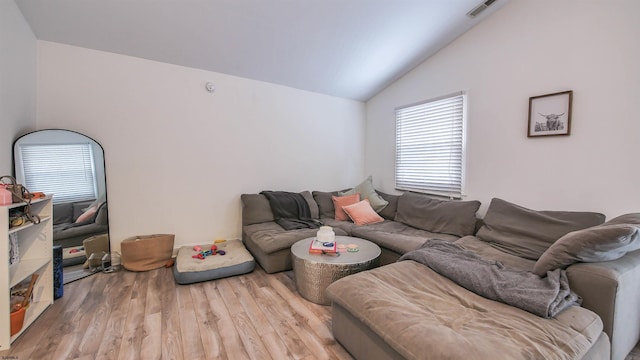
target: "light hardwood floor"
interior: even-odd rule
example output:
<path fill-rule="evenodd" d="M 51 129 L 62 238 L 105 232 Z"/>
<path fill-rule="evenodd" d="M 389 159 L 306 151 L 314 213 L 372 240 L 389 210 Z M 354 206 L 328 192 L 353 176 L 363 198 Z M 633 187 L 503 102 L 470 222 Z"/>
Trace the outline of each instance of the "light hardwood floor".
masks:
<path fill-rule="evenodd" d="M 140 273 L 124 271 L 111 274 L 100 273 L 65 285 L 63 298 L 59 299 L 6 351 L 0 352 L 0 359 L 24 360 L 35 359 L 219 359 L 353 359 L 332 337 L 330 308 L 308 302 L 297 295 L 291 271 L 268 275 L 258 266 L 255 271 L 249 274 L 214 281 L 182 286 L 175 283 L 171 270 L 166 268 Z M 626 360 L 640 360 L 640 346 L 636 346 Z"/>
<path fill-rule="evenodd" d="M 63 297 L 59 299 L 6 351 L 0 352 L 2 358 L 19 360 L 36 359 L 286 359 L 353 359 L 332 337 L 330 307 L 313 304 L 297 296 L 291 271 L 270 275 L 257 266 L 255 271 L 249 274 L 190 285 L 176 285 L 170 268 L 137 273 L 125 271 L 109 274 L 100 273 L 65 285 Z"/>

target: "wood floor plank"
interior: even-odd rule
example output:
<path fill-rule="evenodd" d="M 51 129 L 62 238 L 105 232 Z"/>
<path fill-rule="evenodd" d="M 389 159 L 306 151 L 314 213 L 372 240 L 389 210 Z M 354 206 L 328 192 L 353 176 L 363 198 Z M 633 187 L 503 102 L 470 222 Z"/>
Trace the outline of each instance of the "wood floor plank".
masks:
<path fill-rule="evenodd" d="M 95 359 L 100 359 L 109 360 L 118 358 L 121 343 L 128 312 L 130 308 L 130 301 L 133 290 L 133 283 L 135 279 L 135 273 L 127 272 L 120 276 L 113 276 L 114 281 L 117 286 L 113 286 L 108 296 L 110 305 L 112 309 L 111 314 L 107 321 L 106 327 L 97 352 Z"/>
<path fill-rule="evenodd" d="M 265 287 L 260 289 L 261 295 L 258 299 L 260 304 L 273 316 L 269 318 L 271 325 L 279 336 L 281 340 L 285 343 L 291 358 L 296 359 L 301 359 L 311 355 L 309 348 L 305 345 L 298 332 L 291 324 L 289 320 L 293 315 L 283 299 L 271 288 Z"/>
<path fill-rule="evenodd" d="M 122 338 L 118 355 L 118 359 L 123 360 L 134 360 L 140 358 L 140 351 L 143 338 L 145 335 L 144 323 L 145 319 L 145 307 L 149 278 L 138 273 L 133 282 L 129 308 L 127 312 Z"/>
<path fill-rule="evenodd" d="M 183 342 L 180 327 L 180 308 L 178 307 L 177 298 L 176 285 L 172 275 L 171 269 L 167 268 L 162 268 L 155 270 L 160 272 L 159 276 L 165 280 L 161 282 L 160 291 L 162 322 L 162 359 L 169 359 L 180 360 L 184 359 L 184 351 L 182 346 Z"/>
<path fill-rule="evenodd" d="M 272 358 L 263 343 L 261 337 L 253 326 L 249 317 L 244 311 L 233 316 L 233 321 L 237 331 L 250 359 L 255 360 L 268 360 Z"/>
<path fill-rule="evenodd" d="M 209 303 L 205 292 L 203 283 L 198 283 L 189 287 L 193 301 L 195 309 L 199 334 L 201 340 L 205 349 L 205 359 L 215 359 L 224 360 L 228 359 L 220 335 L 216 322 L 216 318 L 209 306 Z"/>
<path fill-rule="evenodd" d="M 181 332 L 183 355 L 185 359 L 206 359 L 202 340 L 200 336 L 193 336 L 193 328 L 198 328 L 198 321 L 191 295 L 188 286 L 176 286 L 177 301 L 176 303 L 180 313 L 179 320 L 180 328 Z"/>
<path fill-rule="evenodd" d="M 144 320 L 144 336 L 141 341 L 141 347 L 139 351 L 141 359 L 150 360 L 158 360 L 162 359 L 162 312 L 156 312 L 154 313 L 145 315 Z"/>
<path fill-rule="evenodd" d="M 228 357 L 231 359 L 248 359 L 250 358 L 243 345 L 230 314 L 227 305 L 223 300 L 216 286 L 211 281 L 204 284 L 205 292 L 211 309 L 216 319 L 217 328 L 219 329 L 221 338 Z"/>
<path fill-rule="evenodd" d="M 330 336 L 330 308 L 309 303 L 296 295 L 292 272 L 266 274 L 259 266 L 252 273 L 229 278 L 189 285 L 176 285 L 171 269 L 162 268 L 146 272 L 133 272 L 123 271 L 111 274 L 98 274 L 65 285 L 65 295 L 59 299 L 6 351 L 0 352 L 1 356 L 14 356 L 19 359 L 224 359 L 352 359 Z"/>

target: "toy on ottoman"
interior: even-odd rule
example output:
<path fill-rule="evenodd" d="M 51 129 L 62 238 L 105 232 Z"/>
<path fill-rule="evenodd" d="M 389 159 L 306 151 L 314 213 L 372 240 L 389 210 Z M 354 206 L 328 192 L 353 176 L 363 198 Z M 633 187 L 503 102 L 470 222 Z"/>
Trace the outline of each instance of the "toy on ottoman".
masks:
<path fill-rule="evenodd" d="M 175 280 L 179 284 L 188 284 L 248 273 L 254 270 L 255 264 L 254 258 L 252 256 L 240 240 L 233 240 L 223 241 L 217 240 L 214 245 L 184 246 L 179 249 L 173 270 Z"/>

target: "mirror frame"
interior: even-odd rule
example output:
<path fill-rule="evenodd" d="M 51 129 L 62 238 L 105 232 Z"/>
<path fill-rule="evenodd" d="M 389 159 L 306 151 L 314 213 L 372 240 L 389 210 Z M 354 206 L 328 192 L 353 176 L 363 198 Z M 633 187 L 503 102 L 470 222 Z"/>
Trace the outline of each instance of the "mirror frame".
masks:
<path fill-rule="evenodd" d="M 103 146 L 97 141 L 89 136 L 76 131 L 64 129 L 51 128 L 47 129 L 42 129 L 29 132 L 19 136 L 14 140 L 12 149 L 13 155 L 12 161 L 13 163 L 13 175 L 19 182 L 17 175 L 18 176 L 16 146 L 20 140 L 30 135 L 52 131 L 57 132 L 68 133 L 83 137 L 90 140 L 100 148 L 102 152 L 102 175 L 104 180 L 103 185 L 104 189 L 99 189 L 101 188 L 98 184 L 98 196 L 100 196 L 102 190 L 105 195 L 105 200 L 108 204 L 108 197 L 106 171 L 105 152 Z M 110 218 L 107 211 L 107 234 L 110 240 Z M 109 239 L 109 251 L 111 251 L 111 242 Z M 100 161 L 96 161 L 95 164 L 99 165 Z M 96 173 L 96 177 L 101 174 Z"/>

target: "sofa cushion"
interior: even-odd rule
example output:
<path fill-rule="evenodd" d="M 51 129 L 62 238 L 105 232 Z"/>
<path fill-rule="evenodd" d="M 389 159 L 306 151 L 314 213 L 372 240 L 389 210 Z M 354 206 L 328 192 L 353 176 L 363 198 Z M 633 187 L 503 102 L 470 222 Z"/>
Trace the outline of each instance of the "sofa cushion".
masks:
<path fill-rule="evenodd" d="M 319 209 L 317 204 L 310 191 L 302 191 L 304 192 L 300 192 L 300 193 L 308 204 L 310 211 L 310 215 L 312 219 L 318 219 L 319 217 Z"/>
<path fill-rule="evenodd" d="M 274 222 L 268 222 L 243 226 L 244 235 L 257 245 L 263 253 L 270 254 L 277 251 L 290 248 L 294 243 L 300 240 L 316 236 L 318 229 L 307 229 L 285 230 L 281 226 Z M 335 235 L 347 235 L 346 232 L 338 228 L 334 228 Z"/>
<path fill-rule="evenodd" d="M 372 176 L 370 176 L 361 183 L 355 187 L 347 191 L 339 193 L 343 196 L 346 195 L 350 195 L 358 193 L 362 200 L 367 199 L 369 200 L 372 207 L 376 212 L 379 212 L 387 206 L 388 202 L 377 193 L 372 183 Z"/>
<path fill-rule="evenodd" d="M 275 220 L 268 200 L 264 195 L 258 194 L 241 194 L 241 200 L 243 205 L 242 210 L 242 218 L 244 226 L 248 225 L 268 222 L 272 222 Z"/>
<path fill-rule="evenodd" d="M 384 220 L 381 216 L 377 214 L 370 204 L 368 198 L 351 205 L 343 206 L 344 211 L 355 224 L 360 226 L 363 225 L 378 223 L 384 221 Z"/>
<path fill-rule="evenodd" d="M 497 198 L 493 198 L 483 220 L 484 224 L 477 233 L 477 237 L 510 254 L 533 260 L 537 260 L 553 242 L 569 232 L 583 229 L 601 224 L 605 218 L 603 214 L 591 212 L 547 211 L 537 211 L 522 207 Z"/>
<path fill-rule="evenodd" d="M 340 229 L 344 231 L 346 235 L 351 236 L 354 228 L 358 227 L 356 224 L 350 221 L 342 221 L 336 220 L 333 218 L 321 218 L 320 221 L 321 221 L 323 225 L 330 226 L 335 229 Z"/>
<path fill-rule="evenodd" d="M 578 306 L 572 306 L 553 318 L 545 319 L 511 306 L 484 298 L 461 287 L 425 266 L 413 261 L 402 261 L 345 277 L 331 284 L 325 292 L 335 306 L 340 306 L 366 326 L 406 359 L 432 359 L 582 359 L 602 332 L 603 326 L 599 317 L 591 311 Z"/>
<path fill-rule="evenodd" d="M 74 221 L 73 214 L 73 203 L 63 203 L 61 204 L 57 204 L 53 206 L 53 225 L 68 223 L 72 223 Z"/>
<path fill-rule="evenodd" d="M 379 213 L 384 219 L 394 220 L 396 215 L 398 204 L 398 200 L 401 195 L 394 195 L 388 194 L 378 191 L 377 192 L 378 194 L 389 203 L 389 204 L 382 209 Z"/>
<path fill-rule="evenodd" d="M 344 206 L 352 205 L 360 201 L 360 194 L 350 194 L 352 195 L 338 196 L 332 196 L 332 200 L 334 204 L 334 217 L 336 220 L 343 221 L 350 219 L 347 214 L 343 209 Z"/>
<path fill-rule="evenodd" d="M 263 194 L 241 194 L 241 200 L 243 205 L 242 210 L 242 217 L 243 225 L 248 225 L 267 222 L 271 222 L 275 220 L 269 201 Z M 312 219 L 318 219 L 319 215 L 318 206 L 312 195 L 309 191 L 304 191 L 299 194 L 301 194 L 309 207 Z"/>
<path fill-rule="evenodd" d="M 329 192 L 313 191 L 312 193 L 313 197 L 317 204 L 319 209 L 319 218 L 335 218 L 335 210 L 332 198 L 334 196 L 339 196 L 339 191 Z"/>
<path fill-rule="evenodd" d="M 428 231 L 415 228 L 399 222 L 385 220 L 384 222 L 362 226 L 354 226 L 352 229 L 352 236 L 359 237 L 373 242 L 382 247 L 393 251 L 401 255 L 409 251 L 419 248 L 427 239 L 436 238 L 451 241 L 456 241 L 459 237 L 454 235 L 433 233 Z"/>
<path fill-rule="evenodd" d="M 85 212 L 86 212 L 89 207 L 91 207 L 94 202 L 93 200 L 89 200 L 91 201 L 86 201 L 76 202 L 72 203 L 73 213 L 73 221 L 74 221 L 81 215 Z"/>
<path fill-rule="evenodd" d="M 441 233 L 455 235 L 459 237 L 473 234 L 476 221 L 476 213 L 480 205 L 480 201 L 439 200 L 426 195 L 410 192 L 405 192 L 399 198 L 397 211 L 395 220 L 414 227 L 436 233 Z"/>
<path fill-rule="evenodd" d="M 628 252 L 640 249 L 640 213 L 624 215 L 604 223 L 604 224 L 581 230 L 570 232 L 559 239 L 548 248 L 537 261 L 533 270 L 536 274 L 543 276 L 548 271 L 568 266 L 577 262 L 595 262 L 615 260 L 623 256 Z"/>
<path fill-rule="evenodd" d="M 99 205 L 97 213 L 94 221 L 96 224 L 103 225 L 108 225 L 108 204 L 105 202 L 100 205 Z"/>
<path fill-rule="evenodd" d="M 488 243 L 481 240 L 474 236 L 466 236 L 455 241 L 455 243 L 467 250 L 472 251 L 484 259 L 498 261 L 509 267 L 526 271 L 532 271 L 535 264 L 535 261 L 527 259 L 504 252 L 492 246 Z"/>
<path fill-rule="evenodd" d="M 98 209 L 95 207 L 91 207 L 87 209 L 76 219 L 75 223 L 79 224 L 82 223 L 86 223 L 93 222 L 95 219 L 96 214 Z"/>

